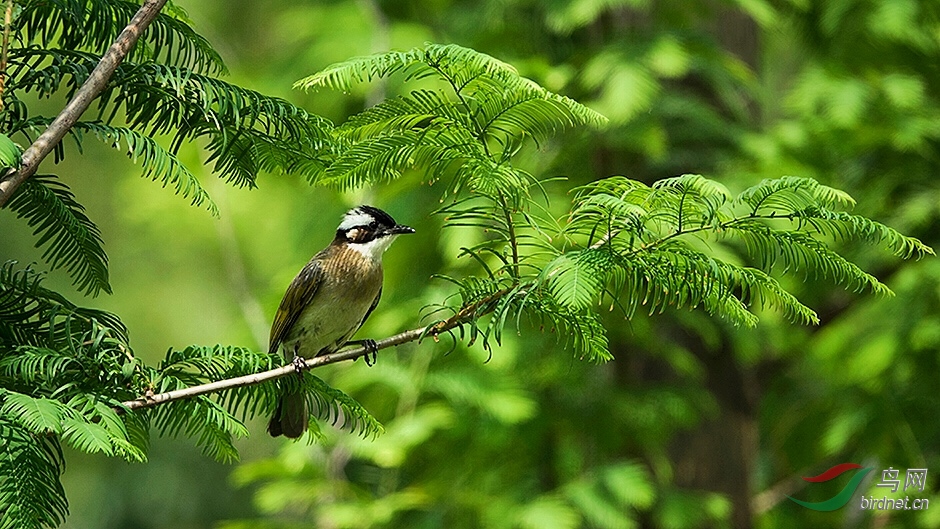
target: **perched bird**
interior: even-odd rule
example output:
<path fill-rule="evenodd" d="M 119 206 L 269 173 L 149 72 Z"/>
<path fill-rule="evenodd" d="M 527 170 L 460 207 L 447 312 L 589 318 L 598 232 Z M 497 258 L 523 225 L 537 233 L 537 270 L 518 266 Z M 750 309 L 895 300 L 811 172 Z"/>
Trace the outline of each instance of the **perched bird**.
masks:
<path fill-rule="evenodd" d="M 362 205 L 348 211 L 344 216 L 330 245 L 315 255 L 291 282 L 278 308 L 270 334 L 269 351 L 273 353 L 280 348 L 286 360 L 294 362 L 300 372 L 303 359 L 334 352 L 348 344 L 363 344 L 375 354 L 375 342 L 371 340 L 349 341 L 376 307 L 381 297 L 383 280 L 382 255 L 399 234 L 415 233 L 411 227 L 400 225 L 389 215 L 378 208 Z M 300 437 L 306 429 L 308 415 L 303 392 L 286 390 L 281 396 L 274 415 L 267 426 L 271 436 Z"/>

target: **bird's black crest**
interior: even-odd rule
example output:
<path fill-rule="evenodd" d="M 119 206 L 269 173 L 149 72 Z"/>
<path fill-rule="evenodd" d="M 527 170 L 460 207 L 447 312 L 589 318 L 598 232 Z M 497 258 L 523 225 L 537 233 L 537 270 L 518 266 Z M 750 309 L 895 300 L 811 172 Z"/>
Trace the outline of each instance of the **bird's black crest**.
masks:
<path fill-rule="evenodd" d="M 386 227 L 391 227 L 397 224 L 395 220 L 387 213 L 377 208 L 366 205 L 362 205 L 354 209 L 357 209 L 372 216 L 377 221 L 378 225 Z"/>
<path fill-rule="evenodd" d="M 361 205 L 348 211 L 344 216 L 337 230 L 337 239 L 360 243 L 369 241 L 384 233 L 388 229 L 396 226 L 396 221 L 387 213 L 377 208 L 366 205 Z"/>

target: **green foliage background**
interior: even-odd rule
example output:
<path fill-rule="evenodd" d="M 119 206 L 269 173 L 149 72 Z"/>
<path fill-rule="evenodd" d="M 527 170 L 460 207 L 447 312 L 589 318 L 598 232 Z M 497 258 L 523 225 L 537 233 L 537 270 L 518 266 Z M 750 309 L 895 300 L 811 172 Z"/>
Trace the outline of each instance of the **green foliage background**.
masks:
<path fill-rule="evenodd" d="M 937 383 L 940 371 L 940 265 L 935 258 L 906 262 L 867 244 L 839 248 L 895 291 L 895 298 L 843 291 L 823 278 L 784 277 L 781 282 L 819 315 L 819 326 L 797 326 L 773 310 L 759 311 L 759 326 L 741 329 L 699 310 L 605 316 L 614 361 L 598 365 L 571 359 L 551 335 L 532 327 L 506 334 L 494 351 L 428 342 L 381 352 L 377 366 L 337 365 L 317 374 L 357 399 L 384 424 L 386 432 L 375 440 L 325 427 L 323 444 L 286 444 L 266 438 L 260 421 L 248 424 L 252 437 L 236 441 L 242 460 L 235 466 L 214 465 L 187 442 L 154 438 L 147 466 L 70 453 L 64 481 L 72 512 L 65 527 L 585 527 L 937 527 L 940 510 L 874 514 L 847 507 L 834 513 L 812 513 L 787 501 L 786 494 L 822 501 L 838 489 L 804 488 L 800 479 L 847 460 L 881 468 L 940 468 Z M 576 130 L 521 151 L 517 162 L 529 173 L 565 175 L 569 180 L 545 185 L 556 215 L 569 209 L 568 188 L 617 173 L 648 183 L 688 172 L 705 174 L 736 193 L 763 180 L 793 173 L 851 192 L 863 213 L 937 247 L 940 189 L 935 172 L 940 121 L 938 86 L 940 4 L 891 0 L 846 2 L 664 2 L 579 0 L 458 2 L 445 0 L 300 2 L 294 1 L 178 1 L 226 60 L 230 82 L 285 99 L 337 123 L 388 96 L 412 91 L 398 78 L 350 87 L 349 92 L 290 90 L 295 81 L 351 56 L 451 41 L 505 60 L 545 87 L 574 98 L 612 119 L 605 131 Z M 263 174 L 256 189 L 233 188 L 198 169 L 211 159 L 207 150 L 185 145 L 178 156 L 203 184 L 220 211 L 218 220 L 181 197 L 159 190 L 104 147 L 87 143 L 85 157 L 69 156 L 60 171 L 101 231 L 110 260 L 112 294 L 86 303 L 118 313 L 127 325 L 136 354 L 155 365 L 168 347 L 222 343 L 263 350 L 269 322 L 285 286 L 311 254 L 326 244 L 343 209 L 363 201 L 379 205 L 419 232 L 398 242 L 387 255 L 383 303 L 359 336 L 382 337 L 413 326 L 422 307 L 454 291 L 445 281 L 428 281 L 433 273 L 466 271 L 459 249 L 480 243 L 473 230 L 441 229 L 441 216 L 424 216 L 438 205 L 443 188 L 415 186 L 419 173 L 382 185 L 341 192 L 308 185 L 302 178 Z M 0 214 L 0 255 L 40 261 L 24 223 Z M 940 506 L 939 481 L 931 473 L 923 496 Z M 46 283 L 69 292 L 69 278 L 53 272 Z M 884 495 L 870 480 L 860 493 Z M 40 101 L 55 112 L 61 100 Z"/>

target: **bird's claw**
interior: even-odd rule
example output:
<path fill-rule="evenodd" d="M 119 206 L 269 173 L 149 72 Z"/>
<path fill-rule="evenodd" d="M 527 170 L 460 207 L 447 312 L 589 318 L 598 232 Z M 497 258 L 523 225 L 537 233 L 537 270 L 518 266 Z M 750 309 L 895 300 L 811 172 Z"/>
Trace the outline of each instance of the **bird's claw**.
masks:
<path fill-rule="evenodd" d="M 305 359 L 295 354 L 291 362 L 297 374 L 302 378 L 304 369 L 307 367 Z"/>
<path fill-rule="evenodd" d="M 367 352 L 364 358 L 366 365 L 370 367 L 374 365 L 377 361 L 377 357 L 378 347 L 376 341 L 372 339 L 367 339 L 363 341 L 363 346 Z M 371 362 L 370 359 L 370 352 L 371 354 Z"/>
<path fill-rule="evenodd" d="M 378 346 L 376 341 L 372 339 L 365 339 L 355 342 L 362 346 L 366 351 L 363 357 L 367 366 L 371 367 L 376 363 L 377 359 Z"/>

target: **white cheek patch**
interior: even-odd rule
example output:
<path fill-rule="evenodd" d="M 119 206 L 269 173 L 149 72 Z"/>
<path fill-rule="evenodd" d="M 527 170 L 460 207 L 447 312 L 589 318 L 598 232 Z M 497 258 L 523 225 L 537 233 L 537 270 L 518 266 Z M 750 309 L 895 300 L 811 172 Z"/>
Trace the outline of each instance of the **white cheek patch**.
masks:
<path fill-rule="evenodd" d="M 356 243 L 347 245 L 349 248 L 358 252 L 368 259 L 375 261 L 381 261 L 382 255 L 394 241 L 398 235 L 388 235 L 386 236 L 377 238 L 365 243 Z"/>
<path fill-rule="evenodd" d="M 373 216 L 356 208 L 356 209 L 351 210 L 345 214 L 337 230 L 345 231 L 355 227 L 363 226 L 367 226 L 374 221 Z"/>

